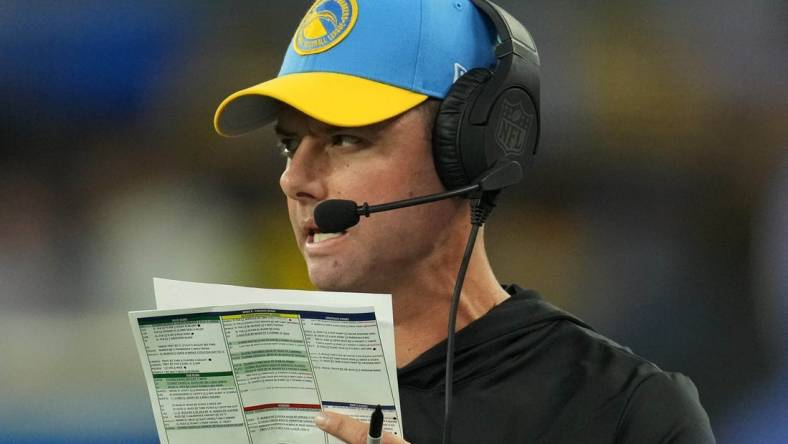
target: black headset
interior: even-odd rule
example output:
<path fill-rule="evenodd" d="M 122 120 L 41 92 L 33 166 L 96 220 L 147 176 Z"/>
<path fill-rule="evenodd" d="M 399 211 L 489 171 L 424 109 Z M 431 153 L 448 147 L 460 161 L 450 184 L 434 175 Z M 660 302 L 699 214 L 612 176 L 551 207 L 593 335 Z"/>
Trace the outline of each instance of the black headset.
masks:
<path fill-rule="evenodd" d="M 519 166 L 521 175 L 531 165 L 536 154 L 540 127 L 539 104 L 539 59 L 536 46 L 530 34 L 523 25 L 502 8 L 489 0 L 471 0 L 490 19 L 495 28 L 499 41 L 495 48 L 497 63 L 493 70 L 482 68 L 474 68 L 462 75 L 452 86 L 437 112 L 433 129 L 433 156 L 438 176 L 447 190 L 460 188 L 474 183 L 486 172 L 504 163 L 516 162 Z"/>

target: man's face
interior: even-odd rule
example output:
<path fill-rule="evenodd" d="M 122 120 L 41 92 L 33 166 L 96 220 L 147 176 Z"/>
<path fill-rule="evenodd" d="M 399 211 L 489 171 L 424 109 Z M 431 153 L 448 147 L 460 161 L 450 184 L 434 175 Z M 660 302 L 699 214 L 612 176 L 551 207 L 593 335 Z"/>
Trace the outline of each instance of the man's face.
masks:
<path fill-rule="evenodd" d="M 372 215 L 343 233 L 330 235 L 319 233 L 313 217 L 314 207 L 322 201 L 329 199 L 345 199 L 376 204 L 443 191 L 433 164 L 426 113 L 415 109 L 380 124 L 354 128 L 334 127 L 313 119 L 291 108 L 286 108 L 279 116 L 277 132 L 288 159 L 287 166 L 280 179 L 280 185 L 287 198 L 289 214 L 297 243 L 305 259 L 311 281 L 317 287 L 325 290 L 387 292 L 406 279 L 415 278 L 420 273 L 428 273 L 440 246 L 448 235 L 445 227 L 456 217 L 461 204 L 457 199 Z"/>

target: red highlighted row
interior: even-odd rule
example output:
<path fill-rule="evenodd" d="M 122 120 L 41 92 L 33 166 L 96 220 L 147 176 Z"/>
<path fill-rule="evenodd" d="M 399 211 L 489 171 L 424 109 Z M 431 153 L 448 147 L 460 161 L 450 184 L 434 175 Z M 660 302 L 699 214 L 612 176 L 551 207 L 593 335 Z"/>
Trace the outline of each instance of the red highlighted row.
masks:
<path fill-rule="evenodd" d="M 285 403 L 271 403 L 267 404 L 263 404 L 243 407 L 245 412 L 261 410 L 270 409 L 280 409 L 284 408 L 289 409 L 311 409 L 320 410 L 321 406 L 318 404 L 307 404 Z"/>

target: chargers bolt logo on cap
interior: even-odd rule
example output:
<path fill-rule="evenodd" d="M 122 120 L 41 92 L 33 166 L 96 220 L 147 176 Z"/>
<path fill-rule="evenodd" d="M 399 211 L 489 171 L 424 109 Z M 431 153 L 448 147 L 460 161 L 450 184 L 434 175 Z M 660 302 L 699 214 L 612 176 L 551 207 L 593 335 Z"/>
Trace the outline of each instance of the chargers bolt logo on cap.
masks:
<path fill-rule="evenodd" d="M 296 53 L 302 55 L 316 54 L 328 50 L 343 40 L 352 30 L 358 16 L 358 6 L 356 0 L 317 0 L 309 10 L 301 22 L 293 39 L 293 48 Z"/>

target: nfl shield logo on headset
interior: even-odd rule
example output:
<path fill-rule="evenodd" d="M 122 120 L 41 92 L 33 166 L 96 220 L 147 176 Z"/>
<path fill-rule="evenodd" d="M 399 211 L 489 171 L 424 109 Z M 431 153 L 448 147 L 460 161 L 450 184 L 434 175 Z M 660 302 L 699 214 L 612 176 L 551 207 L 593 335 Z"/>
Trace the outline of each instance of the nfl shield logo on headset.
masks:
<path fill-rule="evenodd" d="M 521 101 L 517 100 L 511 101 L 504 99 L 500 115 L 500 119 L 496 133 L 496 142 L 507 156 L 518 156 L 522 155 L 526 138 L 534 119 L 534 115 L 527 113 Z"/>

